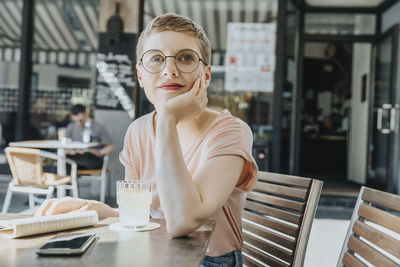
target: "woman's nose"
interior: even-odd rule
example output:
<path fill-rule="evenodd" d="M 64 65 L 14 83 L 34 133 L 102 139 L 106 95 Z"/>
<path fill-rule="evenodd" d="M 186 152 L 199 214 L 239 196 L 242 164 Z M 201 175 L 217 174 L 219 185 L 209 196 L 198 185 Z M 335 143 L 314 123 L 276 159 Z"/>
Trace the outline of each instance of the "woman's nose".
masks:
<path fill-rule="evenodd" d="M 176 66 L 175 62 L 175 58 L 173 57 L 169 57 L 171 58 L 166 58 L 166 65 L 163 71 L 163 76 L 169 77 L 167 76 L 177 77 L 179 73 L 179 71 Z"/>

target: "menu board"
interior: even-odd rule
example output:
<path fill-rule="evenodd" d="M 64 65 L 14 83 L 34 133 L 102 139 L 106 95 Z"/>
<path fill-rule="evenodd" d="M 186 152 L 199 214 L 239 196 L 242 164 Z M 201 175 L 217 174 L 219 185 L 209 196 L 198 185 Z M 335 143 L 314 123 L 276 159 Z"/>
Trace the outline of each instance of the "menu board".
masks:
<path fill-rule="evenodd" d="M 227 44 L 225 59 L 226 74 L 225 75 L 225 89 L 229 91 L 251 91 L 272 92 L 274 85 L 275 55 L 276 23 L 228 23 Z"/>
<path fill-rule="evenodd" d="M 99 51 L 97 55 L 97 60 L 96 64 L 97 72 L 96 82 L 95 105 L 97 109 L 108 109 L 125 110 L 131 118 L 134 118 L 134 104 L 132 100 L 133 89 L 135 88 L 134 72 L 135 62 L 135 54 L 134 56 L 136 35 L 134 34 L 121 34 L 120 42 L 116 44 L 110 44 L 107 33 L 99 33 Z"/>

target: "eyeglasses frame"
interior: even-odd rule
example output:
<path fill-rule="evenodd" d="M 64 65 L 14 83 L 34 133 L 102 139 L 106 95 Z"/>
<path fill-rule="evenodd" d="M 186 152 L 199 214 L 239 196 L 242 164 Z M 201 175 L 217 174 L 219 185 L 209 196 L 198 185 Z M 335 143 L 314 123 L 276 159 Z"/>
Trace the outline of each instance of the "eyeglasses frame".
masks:
<path fill-rule="evenodd" d="M 183 49 L 178 51 L 175 56 L 166 56 L 161 50 L 155 49 L 152 49 L 145 51 L 139 61 L 140 61 L 141 64 L 146 71 L 152 74 L 156 74 L 162 72 L 165 68 L 167 64 L 167 59 L 171 57 L 175 59 L 174 61 L 176 69 L 183 73 L 188 73 L 186 74 L 192 73 L 197 70 L 201 62 L 205 65 L 207 65 L 203 59 L 201 58 L 197 52 L 191 49 Z M 193 52 L 197 55 L 199 59 L 199 63 L 195 69 L 193 71 L 189 72 L 185 72 L 180 70 L 177 65 L 176 60 L 177 55 L 183 51 L 185 51 L 188 50 Z M 152 72 L 150 71 L 144 66 L 143 61 L 144 55 L 151 51 L 156 51 L 161 52 L 161 54 L 165 57 L 165 61 L 164 66 L 160 71 L 156 72 Z"/>

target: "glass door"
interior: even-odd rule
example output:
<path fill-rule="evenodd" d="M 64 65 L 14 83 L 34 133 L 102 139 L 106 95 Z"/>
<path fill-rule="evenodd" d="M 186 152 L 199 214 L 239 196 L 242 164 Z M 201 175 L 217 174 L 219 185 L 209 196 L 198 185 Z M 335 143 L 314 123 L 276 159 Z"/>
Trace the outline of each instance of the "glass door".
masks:
<path fill-rule="evenodd" d="M 370 134 L 368 146 L 367 169 L 367 185 L 390 192 L 395 192 L 393 181 L 394 177 L 394 165 L 398 165 L 394 162 L 395 154 L 394 143 L 398 126 L 398 106 L 395 102 L 396 92 L 396 80 L 398 33 L 398 25 L 395 25 L 380 36 L 374 45 L 373 54 L 373 59 L 375 63 L 373 72 L 374 74 L 372 81 L 370 121 Z"/>

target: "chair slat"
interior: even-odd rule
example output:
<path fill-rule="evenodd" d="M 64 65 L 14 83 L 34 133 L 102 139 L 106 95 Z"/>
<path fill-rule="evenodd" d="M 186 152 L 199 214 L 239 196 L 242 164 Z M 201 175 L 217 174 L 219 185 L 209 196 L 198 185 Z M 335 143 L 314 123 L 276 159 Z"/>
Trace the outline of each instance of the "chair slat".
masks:
<path fill-rule="evenodd" d="M 343 258 L 343 264 L 347 267 L 367 267 L 367 265 L 366 265 L 354 256 L 352 255 L 348 252 L 346 252 Z"/>
<path fill-rule="evenodd" d="M 354 233 L 355 233 L 388 252 L 397 257 L 400 258 L 400 241 L 395 239 L 380 231 L 366 224 L 359 221 L 356 221 L 353 228 Z"/>
<path fill-rule="evenodd" d="M 271 182 L 279 184 L 288 185 L 292 185 L 307 188 L 309 188 L 311 184 L 312 180 L 313 179 L 294 176 L 285 175 L 273 173 L 263 172 L 259 172 L 258 179 L 259 180 L 267 182 Z"/>
<path fill-rule="evenodd" d="M 396 195 L 369 188 L 365 188 L 362 196 L 362 200 L 370 202 L 382 207 L 390 209 L 395 211 L 400 212 L 400 196 Z"/>
<path fill-rule="evenodd" d="M 400 234 L 400 217 L 398 217 L 385 211 L 369 206 L 365 204 L 360 204 L 358 215 L 367 219 L 368 220 L 385 227 Z"/>
<path fill-rule="evenodd" d="M 101 174 L 102 170 L 103 169 L 93 169 L 89 170 L 77 170 L 77 174 L 80 175 L 90 175 Z"/>
<path fill-rule="evenodd" d="M 280 261 L 266 254 L 264 254 L 258 251 L 251 247 L 247 246 L 243 247 L 243 253 L 247 254 L 252 257 L 263 262 L 264 263 L 270 266 L 283 267 L 289 267 L 290 265 L 282 261 Z M 245 255 L 243 255 L 244 259 L 244 262 L 247 266 L 246 259 L 250 260 L 250 264 L 247 265 L 249 266 L 261 266 L 250 258 Z"/>
<path fill-rule="evenodd" d="M 312 221 L 314 217 L 316 208 L 321 190 L 320 182 L 316 183 L 314 179 L 270 173 L 260 171 L 258 174 L 258 181 L 254 190 L 248 193 L 243 214 L 244 238 L 246 241 L 246 236 L 251 236 L 258 241 L 251 244 L 244 242 L 243 250 L 248 249 L 252 249 L 256 251 L 263 250 L 264 247 L 275 249 L 275 252 L 265 251 L 266 256 L 262 262 L 271 266 L 282 266 L 276 263 L 282 261 L 283 266 L 303 266 L 305 253 Z M 288 261 L 288 252 L 290 252 L 290 261 Z M 282 252 L 287 258 L 282 258 Z"/>
<path fill-rule="evenodd" d="M 243 237 L 244 241 L 260 249 L 261 250 L 266 252 L 283 260 L 289 263 L 292 263 L 293 257 L 293 253 L 290 251 L 285 250 L 274 245 L 270 243 L 265 242 L 245 233 L 243 233 Z"/>
<path fill-rule="evenodd" d="M 274 220 L 267 217 L 261 216 L 245 210 L 244 212 L 243 210 L 243 218 L 247 219 L 254 222 L 262 225 L 291 236 L 296 237 L 298 233 L 298 228 L 295 227 L 291 225 L 285 224 L 285 223 Z"/>
<path fill-rule="evenodd" d="M 243 260 L 244 266 L 249 267 L 258 267 L 261 265 L 250 258 L 245 256 L 244 254 L 243 256 Z"/>
<path fill-rule="evenodd" d="M 297 243 L 296 248 L 294 254 L 294 261 L 293 266 L 302 266 L 304 262 L 308 241 L 310 234 L 313 221 L 316 213 L 318 202 L 322 188 L 323 182 L 313 179 L 310 188 L 309 195 L 303 216 L 302 221 L 299 227 L 299 233 L 297 237 Z"/>
<path fill-rule="evenodd" d="M 376 250 L 372 247 L 367 244 L 354 236 L 351 236 L 348 243 L 348 248 L 355 252 L 372 264 L 376 266 L 397 267 L 398 267 L 398 265 L 390 259 Z"/>
<path fill-rule="evenodd" d="M 295 224 L 299 224 L 302 218 L 302 215 L 297 214 L 282 210 L 269 206 L 258 203 L 251 201 L 246 201 L 245 204 L 245 208 L 251 210 L 257 211 L 257 212 L 261 213 L 278 218 Z"/>
<path fill-rule="evenodd" d="M 259 190 L 264 192 L 283 196 L 297 198 L 297 199 L 306 200 L 308 196 L 308 190 L 304 189 L 297 188 L 293 188 L 286 186 L 278 185 L 269 183 L 261 182 L 257 182 L 255 188 L 253 189 L 258 190 Z"/>
<path fill-rule="evenodd" d="M 270 204 L 272 205 L 281 207 L 298 211 L 302 212 L 304 211 L 305 203 L 303 203 L 296 201 L 286 199 L 270 195 L 260 193 L 256 192 L 250 192 L 247 194 L 247 198 L 250 199 L 262 202 L 266 204 Z"/>
<path fill-rule="evenodd" d="M 258 226 L 245 222 L 247 221 L 242 221 L 243 228 L 244 230 L 252 233 L 259 236 L 283 246 L 291 250 L 293 250 L 295 247 L 296 242 L 295 239 L 291 239 L 287 237 L 271 231 L 257 227 Z"/>

